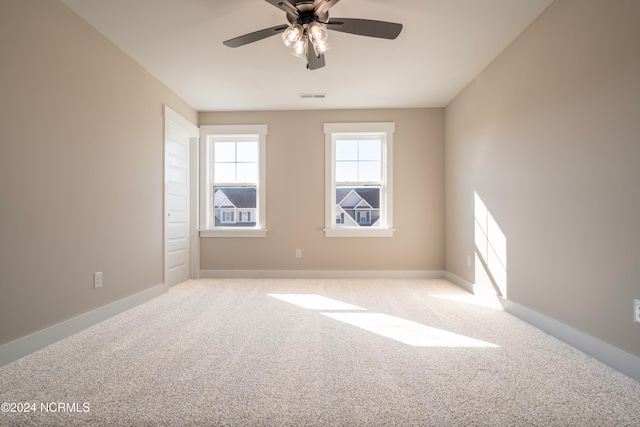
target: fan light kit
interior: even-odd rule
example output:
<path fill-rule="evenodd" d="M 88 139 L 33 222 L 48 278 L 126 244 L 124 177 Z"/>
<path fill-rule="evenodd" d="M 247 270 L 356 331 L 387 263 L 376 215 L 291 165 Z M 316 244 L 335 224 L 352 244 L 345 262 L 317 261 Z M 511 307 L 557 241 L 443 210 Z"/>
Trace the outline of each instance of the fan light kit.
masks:
<path fill-rule="evenodd" d="M 395 23 L 363 19 L 336 18 L 329 20 L 328 10 L 340 0 L 265 0 L 269 3 L 285 12 L 290 25 L 281 25 L 261 30 L 222 42 L 227 46 L 235 48 L 281 33 L 284 44 L 292 50 L 292 54 L 306 60 L 308 69 L 313 70 L 325 66 L 324 53 L 331 48 L 328 43 L 328 29 L 357 35 L 387 39 L 395 39 L 400 33 L 403 25 Z"/>
<path fill-rule="evenodd" d="M 327 41 L 328 33 L 325 25 L 316 21 L 306 24 L 306 29 L 301 25 L 297 23 L 290 25 L 282 34 L 282 38 L 286 46 L 292 49 L 292 54 L 303 59 L 307 57 L 307 50 L 310 42 L 316 56 L 324 54 L 330 47 Z"/>

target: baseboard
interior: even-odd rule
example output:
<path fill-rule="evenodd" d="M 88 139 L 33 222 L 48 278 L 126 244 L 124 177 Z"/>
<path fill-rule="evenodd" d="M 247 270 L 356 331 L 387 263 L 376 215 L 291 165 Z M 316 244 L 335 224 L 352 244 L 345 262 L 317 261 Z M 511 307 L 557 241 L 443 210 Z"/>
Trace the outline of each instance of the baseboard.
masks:
<path fill-rule="evenodd" d="M 452 273 L 445 271 L 443 274 L 443 278 L 456 285 L 471 293 L 474 293 L 474 287 L 475 285 L 471 282 L 464 279 Z"/>
<path fill-rule="evenodd" d="M 501 299 L 501 303 L 506 311 L 549 334 L 593 357 L 607 365 L 640 382 L 640 358 L 627 352 L 571 327 L 536 311 L 509 300 L 505 299 Z"/>
<path fill-rule="evenodd" d="M 323 279 L 339 278 L 354 279 L 438 279 L 444 278 L 444 272 L 441 270 L 200 270 L 200 278 L 289 278 L 310 279 L 314 278 Z"/>
<path fill-rule="evenodd" d="M 640 382 L 640 358 L 611 345 L 529 308 L 507 299 L 499 297 L 498 298 L 505 311 L 583 352 L 634 379 Z M 475 284 L 446 271 L 443 278 L 472 293 L 479 293 Z"/>
<path fill-rule="evenodd" d="M 0 366 L 4 365 L 19 359 L 29 354 L 105 320 L 167 292 L 168 288 L 166 284 L 160 284 L 135 294 L 80 315 L 0 346 Z"/>

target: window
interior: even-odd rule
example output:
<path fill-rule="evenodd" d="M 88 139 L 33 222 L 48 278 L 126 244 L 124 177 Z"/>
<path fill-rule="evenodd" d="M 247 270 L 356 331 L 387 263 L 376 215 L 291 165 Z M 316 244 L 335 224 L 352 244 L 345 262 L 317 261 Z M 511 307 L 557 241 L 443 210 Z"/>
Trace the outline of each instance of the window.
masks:
<path fill-rule="evenodd" d="M 201 126 L 201 237 L 266 237 L 265 218 L 265 150 L 267 129 L 266 125 L 212 126 Z"/>
<path fill-rule="evenodd" d="M 326 148 L 325 219 L 325 237 L 393 237 L 392 216 L 392 155 L 394 123 L 326 123 L 324 127 Z"/>
<path fill-rule="evenodd" d="M 220 216 L 222 216 L 221 222 L 226 223 L 233 223 L 233 211 L 229 211 L 223 210 Z"/>

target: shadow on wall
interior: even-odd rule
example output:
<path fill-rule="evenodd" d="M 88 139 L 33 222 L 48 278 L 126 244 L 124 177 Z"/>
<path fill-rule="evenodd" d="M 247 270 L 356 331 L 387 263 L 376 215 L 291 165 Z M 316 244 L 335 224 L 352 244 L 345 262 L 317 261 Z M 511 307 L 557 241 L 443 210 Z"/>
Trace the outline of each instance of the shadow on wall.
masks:
<path fill-rule="evenodd" d="M 475 247 L 475 280 L 474 293 L 480 293 L 493 292 L 507 299 L 507 240 L 504 234 L 480 197 L 477 192 L 474 192 Z"/>

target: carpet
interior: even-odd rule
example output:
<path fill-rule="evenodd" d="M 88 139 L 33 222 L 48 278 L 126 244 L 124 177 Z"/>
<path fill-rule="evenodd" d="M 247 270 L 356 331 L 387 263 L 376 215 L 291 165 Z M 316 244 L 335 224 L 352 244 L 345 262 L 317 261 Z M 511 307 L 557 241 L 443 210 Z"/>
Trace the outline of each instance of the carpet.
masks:
<path fill-rule="evenodd" d="M 125 426 L 640 426 L 640 383 L 616 371 L 501 310 L 494 300 L 472 295 L 445 280 L 387 280 L 205 279 L 186 282 L 170 289 L 168 293 L 0 368 L 0 403 L 6 402 L 0 415 L 0 426 L 69 426 L 74 425 Z"/>

